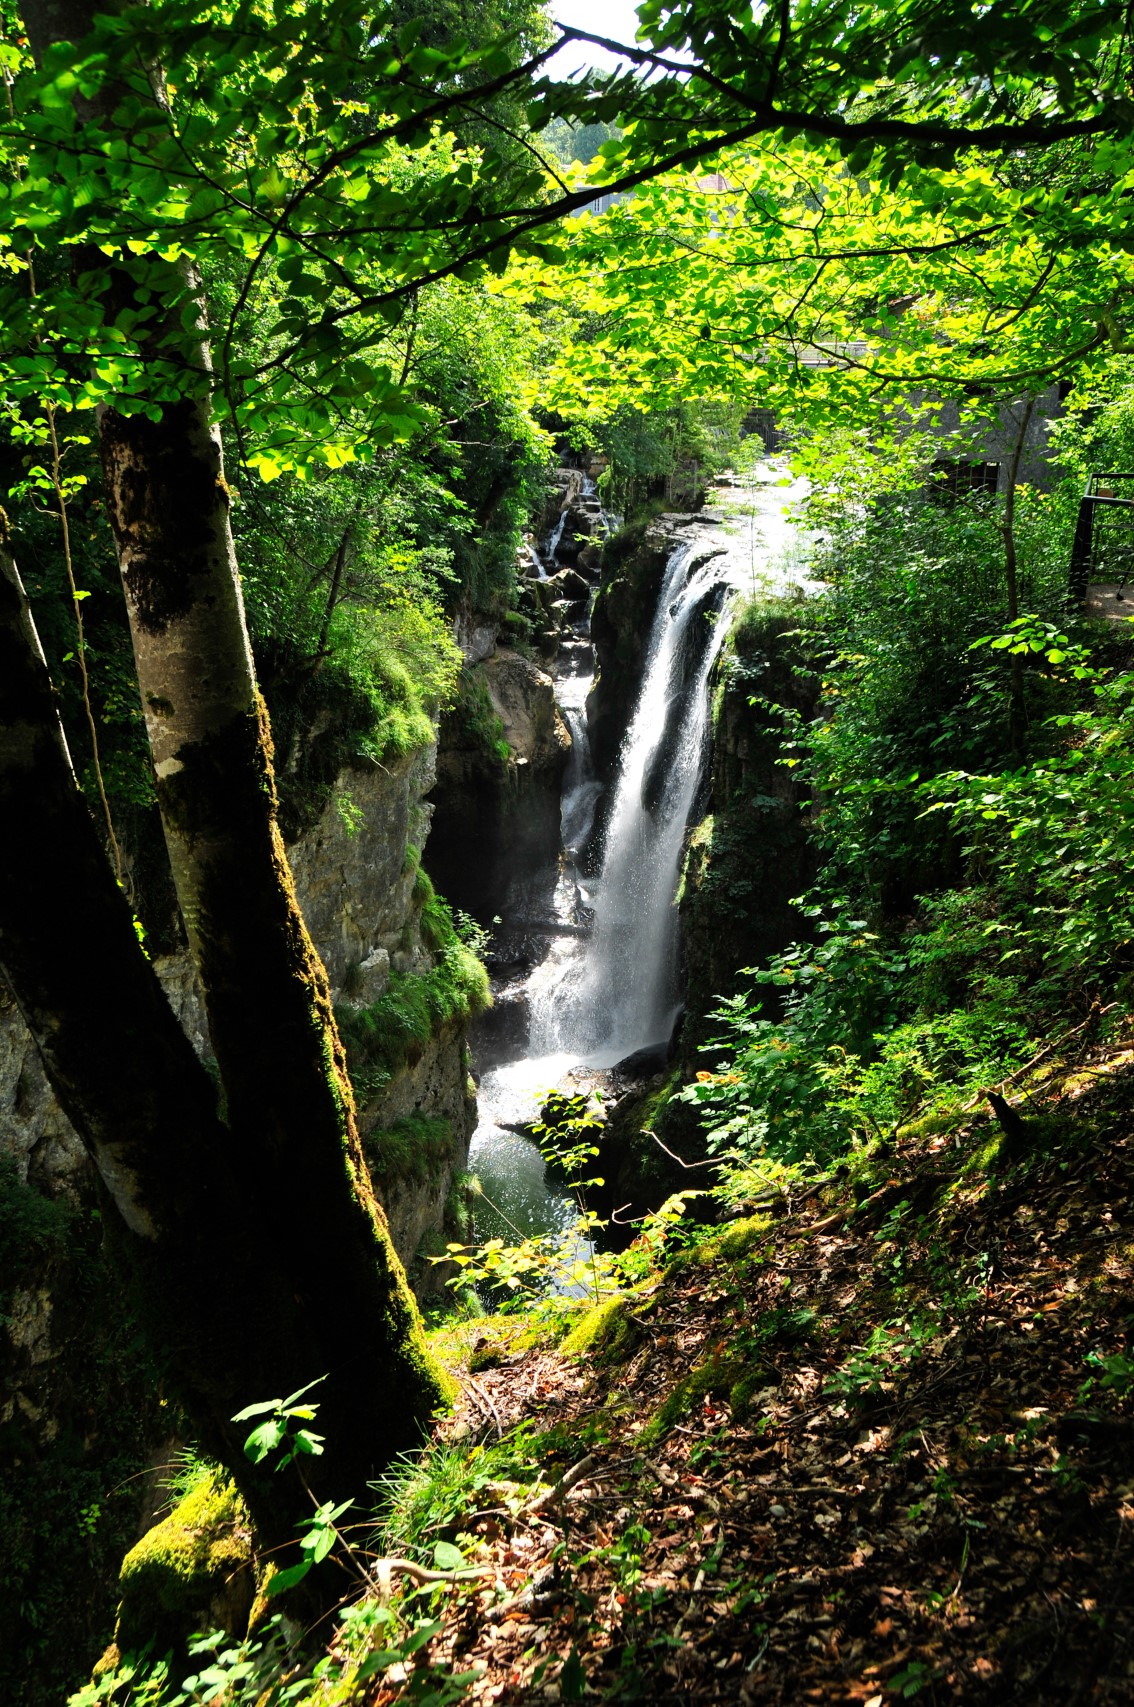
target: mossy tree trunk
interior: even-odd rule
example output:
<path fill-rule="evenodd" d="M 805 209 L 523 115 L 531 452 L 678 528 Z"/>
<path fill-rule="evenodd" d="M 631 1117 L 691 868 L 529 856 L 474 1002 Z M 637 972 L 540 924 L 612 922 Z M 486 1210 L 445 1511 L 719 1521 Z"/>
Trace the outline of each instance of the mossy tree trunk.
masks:
<path fill-rule="evenodd" d="M 427 1354 L 419 1318 L 363 1160 L 343 1050 L 333 1021 L 327 977 L 300 915 L 279 829 L 269 726 L 256 686 L 231 530 L 219 432 L 210 417 L 211 365 L 197 281 L 184 266 L 171 284 L 165 315 L 142 358 L 168 377 L 172 352 L 191 379 L 192 393 L 162 407 L 159 420 L 102 409 L 98 425 L 107 503 L 117 547 L 166 840 L 224 1091 L 229 1165 L 239 1175 L 239 1212 L 251 1216 L 252 1247 L 264 1253 L 263 1277 L 247 1274 L 252 1312 L 293 1316 L 303 1327 L 305 1368 L 286 1367 L 271 1381 L 262 1356 L 241 1368 L 242 1350 L 218 1321 L 214 1358 L 242 1373 L 244 1402 L 268 1398 L 320 1376 L 320 1428 L 327 1436 L 327 1453 L 313 1468 L 313 1481 L 338 1497 L 364 1494 L 366 1480 L 416 1441 L 444 1393 L 445 1379 Z M 108 1037 L 105 1061 L 79 1060 L 69 1106 L 86 1141 L 100 1114 L 106 1080 L 131 1073 L 130 1058 Z M 27 6 L 26 20 L 37 55 L 52 41 L 81 33 L 94 15 L 90 0 Z M 114 315 L 135 303 L 135 281 L 127 263 L 106 263 L 91 287 Z M 165 1141 L 160 1121 L 129 1128 L 140 1172 Z M 215 1197 L 222 1219 L 235 1200 L 204 1152 L 202 1189 Z M 27 1011 L 42 1048 L 55 1023 L 49 1001 Z M 86 908 L 88 875 L 55 898 Z M 113 91 L 102 95 L 104 123 L 113 125 Z M 181 331 L 196 305 L 197 331 Z M 134 937 L 123 903 L 120 927 Z M 162 99 L 159 75 L 152 73 L 156 102 Z M 153 289 L 152 269 L 140 293 Z"/>
<path fill-rule="evenodd" d="M 344 1461 L 335 1487 L 359 1492 L 376 1465 L 412 1445 L 443 1395 L 439 1377 L 430 1364 L 413 1301 L 362 1156 L 345 1058 L 333 1018 L 327 977 L 299 912 L 278 822 L 268 719 L 256 687 L 239 586 L 218 437 L 202 403 L 187 401 L 165 409 L 159 422 L 104 411 L 99 431 L 108 508 L 119 554 L 160 807 L 177 890 L 201 984 L 229 1122 L 253 1170 L 262 1213 L 290 1287 L 317 1326 L 322 1361 L 309 1375 L 329 1375 L 320 1397 L 329 1455 Z"/>

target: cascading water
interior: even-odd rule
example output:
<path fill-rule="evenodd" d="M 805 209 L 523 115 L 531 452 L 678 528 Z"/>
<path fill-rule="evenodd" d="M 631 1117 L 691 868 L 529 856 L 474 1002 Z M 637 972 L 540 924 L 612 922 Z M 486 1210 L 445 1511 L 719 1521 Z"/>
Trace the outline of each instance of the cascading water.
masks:
<path fill-rule="evenodd" d="M 548 572 L 547 565 L 553 569 L 556 565 L 556 557 L 562 538 L 567 519 L 568 511 L 566 506 L 560 513 L 544 547 L 543 560 L 541 567 L 541 578 L 545 578 Z"/>
<path fill-rule="evenodd" d="M 591 669 L 560 676 L 557 683 L 557 703 L 571 737 L 572 746 L 563 781 L 560 816 L 562 848 L 565 862 L 573 865 L 590 836 L 597 804 L 602 788 L 594 773 L 586 711 L 586 700 L 593 683 L 593 654 L 587 645 L 579 662 L 590 664 Z"/>
<path fill-rule="evenodd" d="M 534 1055 L 570 1054 L 593 1065 L 609 1065 L 640 1048 L 667 1041 L 680 1005 L 678 986 L 678 919 L 674 901 L 687 824 L 702 772 L 708 735 L 708 680 L 726 629 L 719 617 L 726 587 L 718 561 L 724 553 L 682 546 L 671 555 L 651 633 L 638 707 L 620 753 L 617 781 L 606 828 L 601 871 L 588 896 L 592 915 L 591 932 L 580 953 L 550 957 L 532 980 L 531 1044 Z M 572 795 L 565 794 L 565 817 L 574 815 L 587 785 L 577 780 Z"/>
<path fill-rule="evenodd" d="M 602 790 L 592 763 L 585 707 L 595 668 L 586 621 L 564 632 L 555 668 L 557 705 L 573 741 L 561 794 L 561 855 L 546 954 L 522 985 L 529 1017 L 527 1046 L 487 1047 L 478 1092 L 481 1116 L 469 1162 L 504 1217 L 476 1214 L 480 1237 L 562 1229 L 574 1224 L 574 1204 L 545 1179 L 540 1154 L 523 1134 L 547 1093 L 573 1066 L 607 1067 L 646 1047 L 668 1042 L 679 1010 L 679 919 L 675 899 L 686 835 L 704 771 L 709 742 L 709 681 L 727 629 L 726 601 L 732 591 L 780 590 L 807 577 L 790 557 L 796 537 L 785 510 L 802 489 L 782 482 L 774 469 L 751 480 L 741 531 L 730 533 L 710 518 L 693 523 L 693 543 L 676 547 L 669 559 L 649 641 L 638 703 L 619 754 L 597 877 L 582 877 L 578 865 L 590 839 Z M 540 574 L 555 573 L 570 511 L 575 510 L 574 527 L 585 533 L 598 520 L 600 538 L 608 528 L 592 483 L 584 477 L 575 503 L 565 503 L 541 555 Z"/>

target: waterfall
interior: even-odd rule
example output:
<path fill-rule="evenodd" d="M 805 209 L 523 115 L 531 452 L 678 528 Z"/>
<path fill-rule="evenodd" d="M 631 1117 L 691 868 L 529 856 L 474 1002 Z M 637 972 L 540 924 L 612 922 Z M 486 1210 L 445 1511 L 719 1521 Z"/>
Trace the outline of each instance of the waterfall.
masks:
<path fill-rule="evenodd" d="M 677 885 L 686 829 L 703 769 L 709 729 L 708 681 L 724 636 L 725 623 L 717 621 L 727 585 L 716 563 L 721 554 L 681 545 L 670 558 L 649 641 L 637 708 L 621 749 L 599 876 L 581 898 L 591 911 L 591 936 L 573 951 L 565 946 L 550 956 L 532 982 L 532 1049 L 535 1054 L 571 1053 L 594 1064 L 608 1064 L 640 1048 L 668 1040 L 679 1006 Z M 578 846 L 580 822 L 588 828 L 595 796 L 581 816 L 586 784 L 582 776 L 564 798 L 564 813 Z"/>
<path fill-rule="evenodd" d="M 557 703 L 571 736 L 572 746 L 563 781 L 560 814 L 562 848 L 567 861 L 575 862 L 589 838 L 602 785 L 596 778 L 592 759 L 585 702 L 593 684 L 593 653 L 588 645 L 583 650 L 591 663 L 591 672 L 560 675 L 557 684 Z"/>
<path fill-rule="evenodd" d="M 740 517 L 701 516 L 667 562 L 634 714 L 619 753 L 597 877 L 582 870 L 602 792 L 591 754 L 585 704 L 593 682 L 594 656 L 585 619 L 561 624 L 554 671 L 557 707 L 573 738 L 560 801 L 561 846 L 546 944 L 538 965 L 511 968 L 497 985 L 498 1005 L 481 1023 L 478 1040 L 480 1120 L 470 1152 L 470 1166 L 483 1182 L 485 1197 L 475 1214 L 481 1238 L 573 1226 L 575 1209 L 562 1186 L 545 1177 L 538 1152 L 522 1134 L 553 1084 L 587 1085 L 590 1069 L 614 1064 L 647 1045 L 668 1041 L 680 1006 L 677 889 L 687 826 L 695 812 L 709 744 L 709 681 L 724 638 L 723 606 L 730 592 L 780 591 L 808 585 L 800 540 L 787 507 L 803 493 L 770 466 L 747 482 Z M 566 500 L 540 556 L 539 575 L 556 572 L 570 512 L 570 551 L 582 534 L 604 538 L 613 520 L 601 509 L 594 482 L 584 475 L 575 496 Z M 551 873 L 541 873 L 537 889 L 544 912 Z M 533 874 L 518 870 L 520 893 Z M 496 1203 L 504 1218 L 493 1219 L 487 1204 Z"/>
<path fill-rule="evenodd" d="M 544 579 L 556 568 L 557 554 L 568 517 L 568 505 L 561 511 L 544 547 L 542 563 L 540 567 L 540 578 Z"/>

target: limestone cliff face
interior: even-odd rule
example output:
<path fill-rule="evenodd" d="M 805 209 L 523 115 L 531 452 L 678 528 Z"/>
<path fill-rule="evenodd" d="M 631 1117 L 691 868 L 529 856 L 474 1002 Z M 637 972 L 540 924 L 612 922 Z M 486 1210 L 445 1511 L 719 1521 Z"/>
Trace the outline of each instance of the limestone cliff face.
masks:
<path fill-rule="evenodd" d="M 326 965 L 336 1001 L 349 989 L 355 999 L 372 1002 L 382 993 L 390 970 L 419 973 L 433 962 L 422 943 L 414 897 L 417 862 L 407 849 L 419 850 L 428 833 L 432 808 L 423 798 L 434 781 L 435 750 L 431 747 L 385 766 L 374 764 L 343 773 L 336 794 L 313 827 L 292 846 L 290 856 L 303 914 Z M 0 1154 L 15 1158 L 18 1179 L 52 1195 L 62 1189 L 76 1196 L 85 1192 L 86 1155 L 48 1086 L 36 1050 L 5 986 L 0 982 Z M 443 1206 L 453 1170 L 463 1167 L 475 1115 L 467 1100 L 462 1033 L 451 1027 L 441 1032 L 412 1068 L 404 1068 L 362 1111 L 364 1127 L 383 1126 L 410 1113 L 445 1117 L 453 1124 L 454 1154 L 439 1197 Z M 210 1054 L 203 1005 L 188 953 L 180 952 L 155 959 L 155 967 L 185 1031 L 203 1058 Z M 441 1216 L 436 1201 L 427 1216 L 400 1185 L 388 1205 L 395 1245 L 408 1268 L 423 1232 Z M 14 1402 L 0 1394 L 0 1422 Z M 249 1000 L 256 1000 L 255 971 L 249 976 Z"/>
<path fill-rule="evenodd" d="M 430 747 L 387 765 L 353 769 L 341 775 L 334 800 L 315 825 L 290 848 L 289 856 L 305 921 L 324 961 L 336 1000 L 353 972 L 377 950 L 383 950 L 397 969 L 419 969 L 409 963 L 422 954 L 413 914 L 414 862 L 406 857 L 409 846 L 420 851 L 428 836 L 433 807 L 423 798 L 434 784 L 436 748 Z"/>

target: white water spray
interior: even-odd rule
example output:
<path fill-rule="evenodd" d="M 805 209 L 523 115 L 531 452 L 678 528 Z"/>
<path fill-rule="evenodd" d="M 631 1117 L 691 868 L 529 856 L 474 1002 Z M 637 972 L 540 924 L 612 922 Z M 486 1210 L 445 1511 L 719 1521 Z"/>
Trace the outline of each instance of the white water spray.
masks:
<path fill-rule="evenodd" d="M 601 873 L 594 886 L 592 931 L 581 952 L 552 956 L 532 982 L 532 1053 L 570 1052 L 596 1065 L 612 1062 L 640 1048 L 668 1040 L 678 1009 L 678 919 L 675 896 L 687 825 L 703 769 L 709 717 L 708 681 L 726 630 L 718 611 L 725 590 L 716 551 L 707 555 L 685 545 L 671 556 L 650 637 L 638 707 L 620 752 L 616 788 L 607 825 Z"/>

